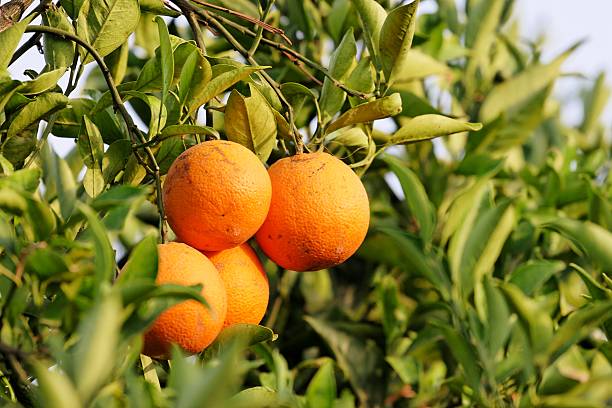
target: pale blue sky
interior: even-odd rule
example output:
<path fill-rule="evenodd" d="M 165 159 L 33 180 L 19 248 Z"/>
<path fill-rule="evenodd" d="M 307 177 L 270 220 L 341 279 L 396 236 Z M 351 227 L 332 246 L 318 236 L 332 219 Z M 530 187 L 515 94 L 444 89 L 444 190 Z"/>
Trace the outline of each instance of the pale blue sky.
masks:
<path fill-rule="evenodd" d="M 533 39 L 543 35 L 547 40 L 544 57 L 549 58 L 558 54 L 578 39 L 584 38 L 588 41 L 578 49 L 567 61 L 564 66 L 565 72 L 580 72 L 586 74 L 591 80 L 596 77 L 599 72 L 605 71 L 608 78 L 608 84 L 612 83 L 612 23 L 609 19 L 612 15 L 612 0 L 517 0 L 516 15 L 521 20 L 523 36 Z M 566 119 L 568 123 L 575 123 L 581 118 L 581 108 L 570 101 L 576 95 L 576 85 L 589 83 L 569 78 L 560 80 L 557 86 L 557 95 L 562 99 L 570 102 L 565 106 Z M 608 125 L 612 124 L 612 104 L 609 104 L 605 113 L 605 119 Z"/>

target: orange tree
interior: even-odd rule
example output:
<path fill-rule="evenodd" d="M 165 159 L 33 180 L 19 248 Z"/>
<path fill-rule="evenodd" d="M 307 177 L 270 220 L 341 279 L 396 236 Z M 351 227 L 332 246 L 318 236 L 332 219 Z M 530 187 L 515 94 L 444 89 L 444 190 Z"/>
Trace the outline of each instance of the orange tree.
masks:
<path fill-rule="evenodd" d="M 416 15 L 418 4 L 386 0 L 166 0 L 43 0 L 24 12 L 32 0 L 12 0 L 0 8 L 0 381 L 4 403 L 23 406 L 338 407 L 498 406 L 601 407 L 612 400 L 612 280 L 612 221 L 609 132 L 599 123 L 609 92 L 603 75 L 583 87 L 583 121 L 569 128 L 561 119 L 561 104 L 550 94 L 563 64 L 577 45 L 551 60 L 541 60 L 541 44 L 522 42 L 512 15 L 513 0 L 468 0 L 461 10 L 451 0 L 437 0 L 435 12 Z M 262 256 L 270 284 L 270 303 L 262 325 L 230 326 L 197 358 L 186 359 L 177 348 L 170 362 L 141 356 L 143 333 L 164 310 L 184 300 L 205 302 L 199 286 L 157 285 L 157 242 L 173 238 L 165 220 L 161 190 L 167 169 L 183 150 L 206 139 L 226 138 L 248 147 L 267 165 L 300 152 L 325 150 L 344 160 L 361 178 L 369 195 L 371 214 L 369 233 L 357 254 L 338 267 L 305 273 L 284 270 Z M 26 71 L 28 81 L 11 79 L 10 65 L 36 46 L 44 53 L 45 69 Z M 55 138 L 72 138 L 76 145 L 63 158 L 52 148 Z"/>

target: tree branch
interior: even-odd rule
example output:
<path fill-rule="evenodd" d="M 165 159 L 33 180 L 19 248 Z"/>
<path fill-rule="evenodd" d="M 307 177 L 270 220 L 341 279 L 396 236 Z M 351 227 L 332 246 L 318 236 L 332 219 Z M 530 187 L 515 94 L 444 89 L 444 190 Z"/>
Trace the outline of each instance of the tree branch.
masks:
<path fill-rule="evenodd" d="M 33 0 L 12 0 L 7 3 L 1 6 L 0 7 L 0 33 L 20 20 L 22 15 L 25 11 L 33 2 Z"/>
<path fill-rule="evenodd" d="M 341 89 L 351 96 L 358 97 L 362 99 L 367 99 L 375 95 L 370 93 L 366 93 L 352 89 L 342 82 L 333 77 L 325 67 L 289 47 L 279 42 L 262 37 L 260 43 L 276 49 L 285 55 L 295 64 L 299 66 L 298 62 L 301 62 L 325 75 L 335 86 Z M 238 31 L 242 34 L 256 39 L 259 35 L 250 29 L 220 15 L 213 17 L 220 22 L 224 29 L 226 25 Z M 207 11 L 197 7 L 190 7 L 200 16 L 206 19 L 200 11 L 207 13 L 210 16 Z M 199 4 L 200 0 L 191 0 Z"/>

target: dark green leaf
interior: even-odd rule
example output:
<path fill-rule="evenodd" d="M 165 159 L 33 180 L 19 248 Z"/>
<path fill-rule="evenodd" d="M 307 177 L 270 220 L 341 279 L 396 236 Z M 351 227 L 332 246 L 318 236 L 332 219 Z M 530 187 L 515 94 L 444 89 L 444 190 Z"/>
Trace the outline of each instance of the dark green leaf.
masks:
<path fill-rule="evenodd" d="M 549 279 L 553 276 L 564 270 L 566 266 L 564 262 L 558 261 L 535 260 L 524 264 L 515 269 L 510 275 L 510 282 L 517 286 L 527 295 L 531 295 L 537 292 L 540 287 Z"/>
<path fill-rule="evenodd" d="M 384 159 L 391 169 L 397 176 L 404 192 L 405 200 L 408 207 L 411 213 L 415 218 L 419 227 L 419 233 L 425 244 L 430 244 L 436 221 L 435 210 L 427 195 L 423 185 L 416 175 L 406 165 L 396 158 L 390 155 L 386 155 Z"/>
<path fill-rule="evenodd" d="M 567 218 L 559 218 L 542 224 L 542 227 L 554 230 L 562 234 L 573 242 L 591 258 L 607 272 L 612 272 L 612 233 L 598 225 L 588 221 L 583 222 Z"/>
<path fill-rule="evenodd" d="M 161 17 L 157 16 L 155 20 L 158 26 L 160 42 L 160 61 L 162 81 L 162 91 L 161 104 L 164 104 L 173 81 L 174 73 L 174 63 L 173 52 L 170 40 L 168 29 L 165 22 Z"/>
<path fill-rule="evenodd" d="M 276 144 L 276 138 L 277 130 L 273 113 L 266 100 L 252 84 L 249 85 L 251 96 L 245 97 L 235 90 L 231 93 L 226 105 L 225 114 L 225 121 L 226 133 L 229 140 L 240 144 L 250 149 L 265 163 Z"/>
<path fill-rule="evenodd" d="M 94 245 L 94 258 L 95 268 L 94 270 L 96 280 L 100 286 L 103 282 L 110 282 L 114 275 L 115 267 L 114 251 L 110 244 L 105 230 L 97 214 L 89 207 L 78 202 L 77 208 L 85 215 L 89 224 L 87 230 L 90 234 L 91 239 Z"/>
<path fill-rule="evenodd" d="M 68 104 L 68 98 L 62 94 L 58 93 L 46 93 L 39 96 L 20 110 L 9 126 L 7 137 L 9 138 L 14 137 L 19 133 L 25 130 L 32 125 L 43 119 L 47 118 L 52 113 L 64 107 Z"/>
<path fill-rule="evenodd" d="M 379 52 L 382 65 L 386 80 L 388 85 L 392 84 L 396 76 L 403 71 L 405 66 L 411 62 L 408 58 L 408 52 L 411 48 L 412 42 L 416 27 L 416 13 L 418 5 L 418 0 L 416 0 L 411 3 L 396 8 L 388 14 L 381 29 L 380 36 Z"/>
<path fill-rule="evenodd" d="M 128 260 L 117 280 L 117 285 L 125 285 L 137 280 L 142 280 L 155 281 L 157 275 L 158 263 L 157 241 L 154 236 L 150 236 L 144 238 L 132 251 Z"/>
<path fill-rule="evenodd" d="M 345 34 L 341 42 L 331 56 L 328 70 L 331 76 L 336 79 L 342 81 L 348 78 L 352 69 L 355 65 L 355 58 L 357 51 L 353 30 L 349 29 Z M 325 123 L 332 119 L 335 114 L 341 109 L 346 97 L 346 93 L 335 86 L 329 78 L 325 78 L 320 97 L 319 104 L 321 108 L 322 120 Z"/>
<path fill-rule="evenodd" d="M 192 114 L 196 112 L 198 108 L 216 96 L 222 93 L 238 82 L 246 78 L 251 74 L 260 70 L 267 68 L 262 66 L 243 66 L 238 68 L 232 67 L 226 71 L 217 74 L 215 71 L 219 69 L 219 65 L 216 65 L 212 72 L 212 78 L 195 98 L 190 105 L 189 113 Z"/>
<path fill-rule="evenodd" d="M 381 382 L 375 380 L 383 365 L 383 357 L 381 352 L 371 339 L 366 339 L 354 335 L 340 327 L 336 326 L 332 323 L 311 317 L 305 317 L 306 322 L 322 337 L 332 350 L 340 367 L 348 378 L 361 402 L 365 405 L 376 405 L 382 396 Z"/>
<path fill-rule="evenodd" d="M 333 408 L 335 404 L 336 394 L 336 384 L 334 370 L 334 364 L 332 360 L 326 360 L 321 366 L 310 382 L 306 391 L 306 403 L 308 408 Z"/>

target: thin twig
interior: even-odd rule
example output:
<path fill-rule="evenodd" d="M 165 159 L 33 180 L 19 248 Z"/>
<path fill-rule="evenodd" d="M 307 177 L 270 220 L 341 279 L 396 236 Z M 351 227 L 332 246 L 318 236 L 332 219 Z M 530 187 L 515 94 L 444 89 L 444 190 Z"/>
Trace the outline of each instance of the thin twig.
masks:
<path fill-rule="evenodd" d="M 261 43 L 276 49 L 285 55 L 296 65 L 300 61 L 313 69 L 317 70 L 327 77 L 331 81 L 333 85 L 341 89 L 351 96 L 358 97 L 362 99 L 367 99 L 375 95 L 371 93 L 366 93 L 352 89 L 342 82 L 333 77 L 328 70 L 318 63 L 301 54 L 297 51 L 292 49 L 281 43 L 263 37 L 261 39 Z M 223 26 L 228 26 L 233 28 L 240 32 L 241 34 L 255 38 L 257 37 L 257 33 L 233 21 L 222 16 L 216 15 L 218 16 L 213 17 L 223 24 Z M 202 16 L 202 14 L 198 12 L 199 8 L 194 8 L 194 10 L 198 15 Z"/>
<path fill-rule="evenodd" d="M 204 39 L 203 33 L 200 26 L 195 14 L 192 10 L 189 10 L 181 8 L 193 32 L 195 40 L 197 45 L 202 51 L 206 56 L 206 47 Z"/>
<path fill-rule="evenodd" d="M 303 153 L 303 142 L 299 132 L 295 124 L 293 108 L 282 92 L 279 84 L 266 72 L 262 71 L 260 74 L 270 85 L 281 101 L 285 106 L 287 110 L 288 118 L 294 140 L 296 145 L 296 149 L 298 153 Z M 251 64 L 255 66 L 259 65 L 257 62 L 249 53 L 224 26 L 216 18 L 211 16 L 206 10 L 200 9 L 195 9 L 195 12 L 203 18 L 224 36 L 229 43 Z M 185 0 L 177 0 L 181 2 Z"/>
<path fill-rule="evenodd" d="M 243 13 L 224 7 L 214 4 L 209 3 L 201 0 L 191 0 L 194 2 L 204 7 L 223 12 L 227 14 L 232 15 L 244 20 L 252 23 L 271 33 L 278 35 L 288 44 L 292 45 L 291 41 L 285 34 L 284 30 L 266 23 L 263 21 L 252 17 Z M 269 4 L 267 9 L 271 9 L 271 4 Z M 219 13 L 214 13 L 219 17 L 223 17 L 217 14 Z"/>

